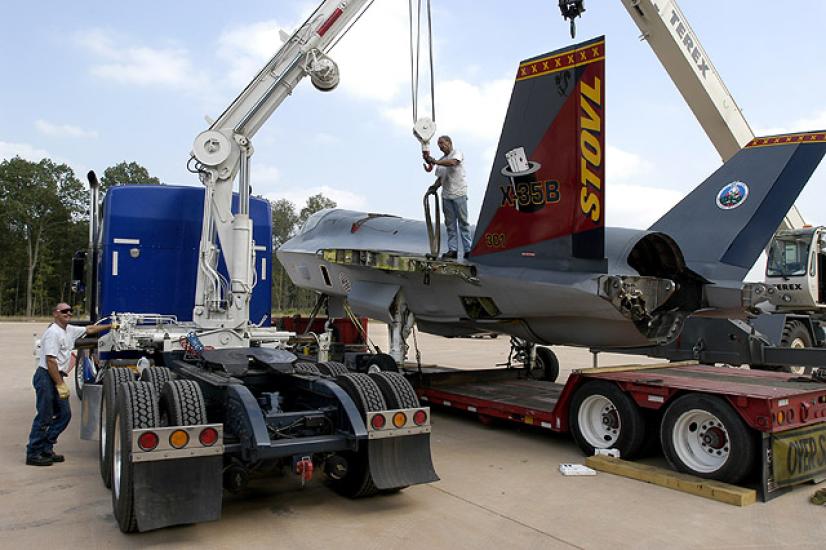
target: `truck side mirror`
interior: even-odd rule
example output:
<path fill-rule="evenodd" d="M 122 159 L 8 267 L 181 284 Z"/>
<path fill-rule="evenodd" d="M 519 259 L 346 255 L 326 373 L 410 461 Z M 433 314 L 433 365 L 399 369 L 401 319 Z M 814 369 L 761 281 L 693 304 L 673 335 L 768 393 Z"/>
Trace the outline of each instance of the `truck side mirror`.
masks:
<path fill-rule="evenodd" d="M 71 284 L 72 290 L 76 293 L 81 293 L 85 290 L 87 252 L 85 250 L 81 250 L 74 253 L 71 266 Z"/>

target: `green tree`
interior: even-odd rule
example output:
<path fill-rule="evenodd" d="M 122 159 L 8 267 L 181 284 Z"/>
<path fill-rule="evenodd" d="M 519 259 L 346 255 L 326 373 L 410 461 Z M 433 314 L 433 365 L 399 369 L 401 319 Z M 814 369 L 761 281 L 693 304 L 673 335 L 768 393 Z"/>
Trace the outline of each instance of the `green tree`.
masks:
<path fill-rule="evenodd" d="M 334 208 L 337 206 L 336 202 L 320 193 L 319 194 L 309 197 L 305 206 L 300 211 L 298 222 L 299 227 L 303 225 L 311 215 L 321 210 L 329 208 Z"/>
<path fill-rule="evenodd" d="M 148 170 L 138 163 L 124 161 L 105 169 L 103 176 L 100 180 L 101 192 L 116 184 L 161 184 L 161 181 L 156 177 L 150 176 Z"/>
<path fill-rule="evenodd" d="M 84 232 L 77 227 L 86 225 L 88 194 L 71 169 L 64 164 L 56 164 L 47 158 L 35 163 L 17 157 L 0 163 L 0 199 L 4 205 L 3 228 L 11 239 L 4 239 L 4 257 L 8 259 L 17 258 L 21 260 L 4 263 L 0 285 L 15 284 L 15 314 L 21 285 L 18 277 L 10 276 L 8 263 L 24 272 L 25 314 L 30 317 L 35 311 L 34 292 L 37 283 L 37 304 L 41 312 L 48 309 L 49 303 L 63 296 L 70 258 L 75 247 L 83 244 L 72 242 L 76 236 Z M 44 266 L 44 255 L 49 252 L 48 266 Z M 9 292 L 7 286 L 0 298 Z"/>

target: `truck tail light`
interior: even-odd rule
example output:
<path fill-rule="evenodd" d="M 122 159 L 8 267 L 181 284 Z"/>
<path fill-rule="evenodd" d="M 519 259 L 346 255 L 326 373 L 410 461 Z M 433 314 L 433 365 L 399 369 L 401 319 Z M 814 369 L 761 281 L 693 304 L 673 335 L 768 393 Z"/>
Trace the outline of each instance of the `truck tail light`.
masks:
<path fill-rule="evenodd" d="M 373 429 L 378 430 L 383 429 L 386 423 L 386 418 L 381 414 L 375 414 L 371 419 L 371 425 Z"/>
<path fill-rule="evenodd" d="M 180 449 L 186 446 L 189 442 L 189 437 L 188 433 L 184 430 L 175 430 L 170 434 L 169 439 L 169 443 L 172 447 L 176 449 Z"/>
<path fill-rule="evenodd" d="M 414 413 L 413 418 L 413 422 L 418 426 L 424 425 L 427 421 L 427 413 L 423 410 L 419 410 Z"/>
<path fill-rule="evenodd" d="M 158 435 L 153 432 L 145 432 L 139 436 L 138 440 L 138 444 L 139 448 L 143 451 L 151 451 L 156 448 L 159 443 L 159 439 Z"/>
<path fill-rule="evenodd" d="M 207 446 L 211 446 L 215 444 L 218 438 L 218 433 L 216 429 L 209 427 L 202 430 L 199 435 L 199 440 L 202 445 Z"/>
<path fill-rule="evenodd" d="M 407 423 L 407 419 L 406 415 L 402 412 L 396 412 L 393 416 L 392 420 L 393 424 L 396 428 L 401 428 Z"/>

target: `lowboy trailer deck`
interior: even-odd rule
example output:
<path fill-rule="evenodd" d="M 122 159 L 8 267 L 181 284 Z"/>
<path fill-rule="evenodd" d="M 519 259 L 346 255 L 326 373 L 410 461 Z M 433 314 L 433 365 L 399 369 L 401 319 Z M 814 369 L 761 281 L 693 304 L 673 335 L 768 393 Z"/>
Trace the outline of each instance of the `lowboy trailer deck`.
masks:
<path fill-rule="evenodd" d="M 689 364 L 656 364 L 574 370 L 564 384 L 528 378 L 525 368 L 462 370 L 433 367 L 407 370 L 422 400 L 434 406 L 450 407 L 477 414 L 484 421 L 496 418 L 560 432 L 570 432 L 585 454 L 593 454 L 596 448 L 617 448 L 624 458 L 634 458 L 659 443 L 670 466 L 675 470 L 706 478 L 735 483 L 745 480 L 759 468 L 761 500 L 766 501 L 798 483 L 826 479 L 826 384 L 812 377 L 798 377 L 791 374 Z"/>

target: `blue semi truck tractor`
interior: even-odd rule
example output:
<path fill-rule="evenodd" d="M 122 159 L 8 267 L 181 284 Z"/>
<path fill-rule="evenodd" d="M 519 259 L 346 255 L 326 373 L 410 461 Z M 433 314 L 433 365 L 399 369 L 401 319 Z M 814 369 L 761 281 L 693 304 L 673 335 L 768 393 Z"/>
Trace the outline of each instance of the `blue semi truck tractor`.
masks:
<path fill-rule="evenodd" d="M 409 485 L 437 480 L 430 456 L 430 410 L 421 406 L 410 383 L 399 372 L 354 372 L 343 364 L 298 354 L 292 333 L 270 327 L 270 283 L 272 270 L 271 211 L 267 200 L 248 197 L 251 223 L 249 316 L 244 323 L 203 328 L 194 319 L 205 188 L 159 185 L 129 185 L 110 188 L 106 195 L 91 256 L 95 261 L 89 295 L 94 293 L 99 322 L 113 322 L 115 328 L 97 342 L 86 365 L 78 368 L 82 399 L 82 438 L 99 440 L 99 464 L 103 484 L 112 490 L 113 513 L 122 532 L 145 531 L 172 525 L 219 519 L 224 491 L 241 492 L 251 476 L 288 470 L 303 485 L 321 471 L 333 489 L 352 498 L 402 490 Z M 219 284 L 232 285 L 232 277 L 221 253 L 214 264 Z M 234 195 L 231 211 L 239 211 L 239 195 Z M 215 308 L 231 308 L 227 300 Z"/>

